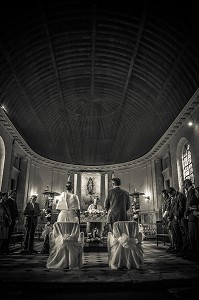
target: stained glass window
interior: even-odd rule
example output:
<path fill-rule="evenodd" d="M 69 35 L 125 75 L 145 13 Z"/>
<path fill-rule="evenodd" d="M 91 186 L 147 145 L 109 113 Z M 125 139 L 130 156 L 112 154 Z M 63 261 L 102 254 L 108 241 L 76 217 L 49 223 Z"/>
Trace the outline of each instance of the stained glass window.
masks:
<path fill-rule="evenodd" d="M 184 145 L 182 155 L 182 160 L 183 172 L 184 180 L 186 179 L 190 179 L 194 184 L 194 179 L 193 168 L 192 164 L 191 151 L 189 143 L 188 142 Z"/>

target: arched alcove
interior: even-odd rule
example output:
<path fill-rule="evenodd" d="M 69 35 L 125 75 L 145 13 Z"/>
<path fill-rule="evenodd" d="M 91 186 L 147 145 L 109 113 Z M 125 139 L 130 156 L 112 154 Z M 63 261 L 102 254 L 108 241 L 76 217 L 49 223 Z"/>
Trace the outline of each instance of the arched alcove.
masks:
<path fill-rule="evenodd" d="M 0 137 L 0 188 L 1 190 L 3 175 L 4 168 L 5 158 L 5 145 L 3 140 L 1 136 Z"/>

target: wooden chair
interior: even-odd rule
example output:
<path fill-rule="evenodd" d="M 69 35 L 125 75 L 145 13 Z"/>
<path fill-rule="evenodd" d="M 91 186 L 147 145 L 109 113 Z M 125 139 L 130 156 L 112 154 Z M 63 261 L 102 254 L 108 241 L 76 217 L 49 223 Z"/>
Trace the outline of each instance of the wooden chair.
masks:
<path fill-rule="evenodd" d="M 161 219 L 160 221 L 156 221 L 156 237 L 157 247 L 158 245 L 160 240 L 164 240 L 163 241 L 165 247 L 166 241 L 167 240 L 169 239 L 168 229 L 163 226 L 163 222 Z"/>

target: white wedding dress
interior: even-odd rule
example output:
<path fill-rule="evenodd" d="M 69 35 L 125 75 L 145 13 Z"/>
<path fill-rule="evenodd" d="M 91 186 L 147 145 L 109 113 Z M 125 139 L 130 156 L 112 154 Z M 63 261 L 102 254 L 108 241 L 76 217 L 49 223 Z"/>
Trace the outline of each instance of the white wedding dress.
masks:
<path fill-rule="evenodd" d="M 67 221 L 79 223 L 79 219 L 76 212 L 78 210 L 80 210 L 80 205 L 78 196 L 69 192 L 63 192 L 61 195 L 56 207 L 57 210 L 60 210 L 57 220 L 57 222 L 67 222 Z"/>

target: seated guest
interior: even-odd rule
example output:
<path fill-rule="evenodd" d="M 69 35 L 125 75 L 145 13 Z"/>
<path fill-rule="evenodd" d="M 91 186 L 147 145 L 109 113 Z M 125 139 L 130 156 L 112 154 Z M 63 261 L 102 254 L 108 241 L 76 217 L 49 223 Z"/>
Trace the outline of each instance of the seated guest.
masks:
<path fill-rule="evenodd" d="M 33 250 L 34 238 L 35 230 L 37 225 L 38 217 L 40 214 L 41 213 L 39 203 L 36 203 L 37 197 L 37 195 L 32 195 L 29 202 L 27 203 L 24 211 L 25 219 L 25 227 L 26 231 L 25 234 L 24 247 L 24 251 L 21 252 L 24 253 L 37 253 L 37 252 L 34 248 Z"/>
<path fill-rule="evenodd" d="M 103 224 L 102 222 L 87 222 L 87 236 L 88 234 L 88 233 L 92 233 L 94 239 L 96 236 L 100 237 L 102 236 L 102 232 Z M 89 206 L 87 211 L 90 213 L 95 212 L 103 211 L 103 208 L 101 204 L 100 203 L 99 197 L 98 196 L 94 198 L 94 202 L 91 204 Z"/>
<path fill-rule="evenodd" d="M 49 242 L 49 236 L 52 231 L 52 226 L 50 222 L 50 217 L 47 217 L 47 223 L 46 223 L 43 231 L 41 237 L 44 239 L 42 248 L 41 253 L 45 254 L 49 254 L 50 245 Z"/>

